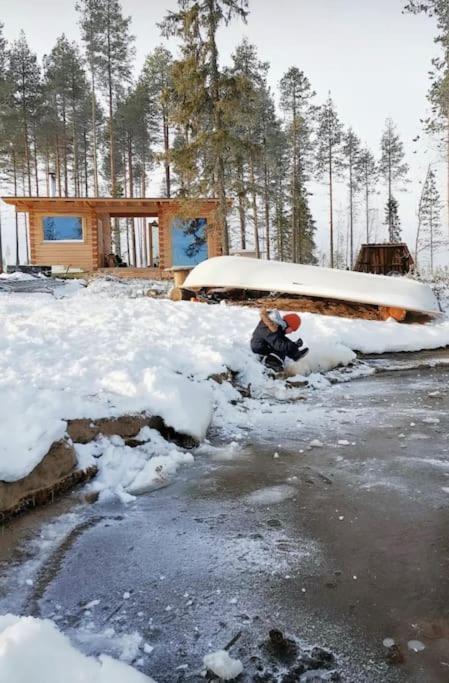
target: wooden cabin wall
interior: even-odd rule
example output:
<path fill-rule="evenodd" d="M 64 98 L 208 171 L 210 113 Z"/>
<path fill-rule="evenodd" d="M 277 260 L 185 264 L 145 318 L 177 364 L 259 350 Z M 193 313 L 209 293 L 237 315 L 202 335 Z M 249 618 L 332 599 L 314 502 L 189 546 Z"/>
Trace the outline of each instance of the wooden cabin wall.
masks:
<path fill-rule="evenodd" d="M 95 212 L 78 211 L 70 213 L 83 217 L 83 241 L 79 243 L 69 242 L 45 242 L 44 237 L 42 220 L 44 216 L 53 215 L 69 215 L 65 213 L 50 210 L 45 212 L 30 211 L 29 216 L 30 258 L 32 265 L 46 265 L 71 267 L 89 271 L 98 267 L 98 245 L 97 220 Z"/>

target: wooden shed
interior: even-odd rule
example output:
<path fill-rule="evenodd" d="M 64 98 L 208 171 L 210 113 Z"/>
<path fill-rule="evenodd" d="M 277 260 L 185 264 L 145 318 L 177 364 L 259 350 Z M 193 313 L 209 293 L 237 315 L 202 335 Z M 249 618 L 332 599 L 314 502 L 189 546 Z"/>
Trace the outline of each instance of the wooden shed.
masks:
<path fill-rule="evenodd" d="M 157 270 L 163 272 L 164 268 L 187 266 L 193 266 L 209 257 L 221 255 L 222 236 L 216 218 L 217 200 L 204 198 L 186 201 L 162 198 L 122 198 L 3 197 L 3 201 L 28 215 L 30 258 L 31 265 L 54 266 L 90 272 L 111 266 L 112 240 L 112 223 L 115 218 L 144 218 L 146 233 L 143 237 L 147 248 L 151 254 L 153 241 L 152 232 L 155 225 L 158 235 L 158 256 Z M 154 268 L 153 258 L 148 258 L 147 265 Z"/>
<path fill-rule="evenodd" d="M 414 261 L 405 243 L 381 243 L 379 244 L 363 244 L 358 255 L 354 270 L 360 272 L 384 275 L 405 275 L 413 269 L 414 265 Z"/>

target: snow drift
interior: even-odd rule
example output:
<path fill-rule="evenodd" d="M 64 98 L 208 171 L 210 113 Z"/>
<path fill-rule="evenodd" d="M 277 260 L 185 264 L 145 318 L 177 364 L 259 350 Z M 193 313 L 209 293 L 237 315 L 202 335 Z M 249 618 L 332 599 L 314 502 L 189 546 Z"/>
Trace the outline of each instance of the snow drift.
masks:
<path fill-rule="evenodd" d="M 48 294 L 0 294 L 0 394 L 2 401 L 0 428 L 0 480 L 13 481 L 28 474 L 58 438 L 64 433 L 67 419 L 114 417 L 148 410 L 160 415 L 168 425 L 199 440 L 203 439 L 212 418 L 214 406 L 220 406 L 221 414 L 239 395 L 228 383 L 218 384 L 207 378 L 230 370 L 237 372 L 242 385 L 251 384 L 253 398 L 266 395 L 267 386 L 273 388 L 278 398 L 286 398 L 282 383 L 267 379 L 260 362 L 250 349 L 250 337 L 260 315 L 257 310 L 139 297 L 116 296 L 116 283 L 98 282 L 92 288 L 70 287 L 65 297 L 56 298 Z M 302 314 L 303 323 L 298 333 L 310 348 L 310 354 L 290 369 L 289 373 L 305 375 L 325 371 L 355 361 L 355 351 L 375 353 L 439 348 L 449 344 L 449 320 L 443 319 L 428 325 L 401 325 L 393 321 L 383 322 L 353 320 Z M 146 461 L 158 451 L 146 446 Z M 225 419 L 237 419 L 230 408 Z"/>
<path fill-rule="evenodd" d="M 63 683 L 154 683 L 153 680 L 127 665 L 106 655 L 101 655 L 97 658 L 87 657 L 73 647 L 68 638 L 59 631 L 51 620 L 41 620 L 31 617 L 19 617 L 9 614 L 0 617 L 0 682 L 11 683 Z"/>

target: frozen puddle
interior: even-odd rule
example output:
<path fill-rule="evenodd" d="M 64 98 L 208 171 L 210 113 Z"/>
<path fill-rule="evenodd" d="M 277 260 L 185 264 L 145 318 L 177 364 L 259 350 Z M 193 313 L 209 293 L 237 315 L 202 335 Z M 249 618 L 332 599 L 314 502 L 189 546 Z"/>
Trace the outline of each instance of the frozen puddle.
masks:
<path fill-rule="evenodd" d="M 251 504 L 262 505 L 268 505 L 277 504 L 294 497 L 297 492 L 294 487 L 287 485 L 279 485 L 275 486 L 262 488 L 255 491 L 246 496 L 245 501 Z"/>

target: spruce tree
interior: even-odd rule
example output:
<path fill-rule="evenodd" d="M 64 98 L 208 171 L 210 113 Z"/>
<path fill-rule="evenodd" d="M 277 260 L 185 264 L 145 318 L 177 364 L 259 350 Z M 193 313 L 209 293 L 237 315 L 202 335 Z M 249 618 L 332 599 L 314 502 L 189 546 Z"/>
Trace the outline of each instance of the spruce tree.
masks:
<path fill-rule="evenodd" d="M 320 107 L 318 114 L 317 146 L 316 167 L 318 177 L 327 176 L 329 188 L 329 222 L 330 244 L 330 267 L 334 268 L 334 218 L 333 195 L 333 187 L 335 180 L 341 173 L 343 164 L 341 147 L 343 132 L 343 127 L 339 119 L 330 94 L 325 104 Z"/>
<path fill-rule="evenodd" d="M 403 145 L 392 119 L 388 117 L 381 141 L 381 158 L 379 164 L 379 171 L 387 186 L 387 190 L 388 194 L 386 208 L 386 215 L 392 222 L 386 224 L 388 225 L 390 241 L 395 242 L 398 230 L 398 226 L 394 222 L 396 219 L 398 204 L 393 195 L 393 190 L 400 182 L 405 180 L 409 169 L 408 165 L 404 160 L 405 155 Z"/>
<path fill-rule="evenodd" d="M 435 37 L 435 42 L 441 49 L 440 55 L 432 60 L 432 69 L 430 73 L 430 88 L 428 94 L 428 99 L 431 105 L 432 115 L 424 121 L 426 131 L 437 136 L 444 150 L 447 167 L 447 214 L 449 222 L 449 6 L 447 0 L 408 0 L 405 6 L 405 11 L 413 14 L 424 13 L 436 19 L 438 33 Z"/>
<path fill-rule="evenodd" d="M 441 246 L 443 242 L 443 236 L 441 228 L 441 216 L 442 204 L 436 181 L 436 175 L 430 166 L 426 178 L 423 188 L 422 197 L 419 209 L 419 215 L 420 233 L 416 243 L 419 251 L 428 251 L 429 257 L 430 270 L 433 275 L 434 269 L 434 259 L 435 253 Z"/>
<path fill-rule="evenodd" d="M 389 241 L 392 243 L 397 243 L 401 242 L 401 225 L 399 215 L 399 204 L 395 197 L 392 194 L 387 201 L 385 209 L 385 223 L 388 227 L 389 235 Z"/>
<path fill-rule="evenodd" d="M 291 67 L 283 77 L 280 83 L 281 106 L 286 116 L 286 133 L 290 151 L 290 189 L 292 252 L 292 261 L 300 263 L 304 262 L 305 252 L 310 252 L 309 238 L 311 225 L 310 220 L 310 211 L 308 205 L 308 193 L 306 185 L 313 168 L 313 160 L 312 125 L 316 110 L 312 103 L 315 94 L 308 79 L 302 71 L 295 67 Z"/>
<path fill-rule="evenodd" d="M 191 40 L 191 26 L 195 27 L 196 39 L 198 40 L 196 57 L 201 76 L 205 76 L 201 100 L 207 100 L 210 128 L 208 137 L 210 158 L 213 168 L 214 184 L 218 200 L 218 220 L 223 236 L 223 253 L 229 253 L 229 235 L 228 231 L 225 168 L 225 156 L 228 133 L 223 121 L 224 117 L 222 94 L 222 76 L 219 66 L 219 56 L 217 42 L 217 32 L 221 24 L 227 25 L 235 15 L 246 19 L 248 0 L 178 0 L 179 11 L 169 12 L 162 25 L 163 33 L 168 36 L 178 36 L 187 49 L 186 41 Z M 177 74 L 179 87 L 179 79 L 189 73 L 193 76 L 191 57 L 186 49 L 183 66 L 178 64 Z"/>

